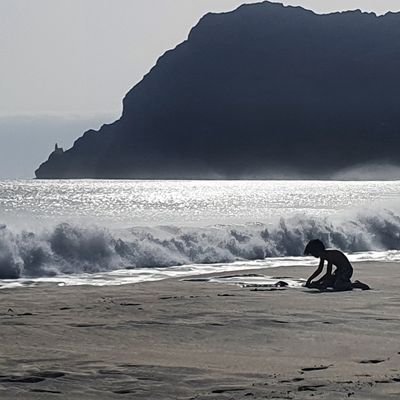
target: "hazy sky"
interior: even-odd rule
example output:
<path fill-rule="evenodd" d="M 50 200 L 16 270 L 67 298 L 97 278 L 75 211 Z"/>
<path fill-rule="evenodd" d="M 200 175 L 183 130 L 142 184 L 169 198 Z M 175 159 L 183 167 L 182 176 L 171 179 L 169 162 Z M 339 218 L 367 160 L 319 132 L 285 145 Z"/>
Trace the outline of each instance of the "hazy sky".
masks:
<path fill-rule="evenodd" d="M 148 72 L 160 55 L 186 38 L 190 30 L 205 13 L 231 10 L 244 3 L 255 3 L 259 1 L 229 0 L 0 0 L 0 177 L 11 176 L 32 176 L 29 165 L 45 158 L 56 140 L 69 147 L 73 140 L 82 134 L 81 129 L 95 128 L 102 122 L 110 122 L 119 117 L 121 110 L 121 101 L 126 92 Z M 324 12 L 357 8 L 378 13 L 400 10 L 400 0 L 287 0 L 285 4 L 300 5 L 318 12 Z M 21 165 L 14 154 L 18 143 L 17 137 L 29 139 L 33 143 L 34 139 L 42 140 L 45 145 L 37 144 L 38 149 L 31 161 L 24 155 L 24 170 L 17 170 Z M 63 125 L 57 133 L 55 118 Z M 33 121 L 34 129 L 29 129 L 29 118 Z M 69 123 L 74 129 L 66 128 Z"/>
<path fill-rule="evenodd" d="M 0 0 L 0 50 L 1 54 L 0 115 L 40 114 L 87 115 L 100 114 L 118 114 L 121 109 L 121 98 L 151 67 L 163 52 L 185 39 L 190 29 L 205 12 L 231 10 L 243 3 L 253 3 L 257 1 L 229 0 Z M 360 8 L 382 13 L 388 10 L 400 10 L 400 1 L 370 0 L 291 0 L 284 3 L 304 6 L 320 12 L 353 8 Z"/>

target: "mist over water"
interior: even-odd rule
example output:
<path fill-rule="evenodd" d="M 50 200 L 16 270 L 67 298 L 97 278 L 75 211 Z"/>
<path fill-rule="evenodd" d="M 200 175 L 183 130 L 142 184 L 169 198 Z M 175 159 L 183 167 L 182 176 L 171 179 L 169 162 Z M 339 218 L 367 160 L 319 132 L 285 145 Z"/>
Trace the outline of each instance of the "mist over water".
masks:
<path fill-rule="evenodd" d="M 395 165 L 385 164 L 371 164 L 355 166 L 338 172 L 339 173 L 334 174 L 332 178 L 338 180 L 345 180 L 349 181 L 360 180 L 388 181 L 395 180 L 400 176 L 400 167 Z"/>
<path fill-rule="evenodd" d="M 370 251 L 400 250 L 400 182 L 278 181 L 0 181 L 0 279 L 37 278 L 68 276 L 82 278 L 82 274 L 87 274 L 87 280 L 99 273 L 111 274 L 120 270 L 130 271 L 144 268 L 148 270 L 183 265 L 218 264 L 217 269 L 232 268 L 232 262 L 251 260 L 268 260 L 272 258 L 301 256 L 306 242 L 313 238 L 319 237 L 329 246 L 336 247 L 350 253 L 363 252 L 362 259 L 368 259 Z"/>

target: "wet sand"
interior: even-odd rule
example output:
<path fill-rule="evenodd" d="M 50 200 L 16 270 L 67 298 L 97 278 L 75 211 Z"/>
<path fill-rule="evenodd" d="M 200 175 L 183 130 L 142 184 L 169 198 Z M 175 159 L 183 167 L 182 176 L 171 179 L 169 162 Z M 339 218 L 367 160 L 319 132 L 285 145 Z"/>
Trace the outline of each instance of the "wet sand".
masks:
<path fill-rule="evenodd" d="M 200 281 L 182 281 L 173 279 L 156 282 L 114 287 L 43 287 L 0 290 L 0 399 L 286 399 L 400 399 L 400 264 L 358 263 L 354 277 L 371 285 L 374 290 L 339 293 L 320 293 L 305 289 L 254 289 Z M 305 278 L 313 271 L 309 266 L 253 271 L 279 277 Z"/>

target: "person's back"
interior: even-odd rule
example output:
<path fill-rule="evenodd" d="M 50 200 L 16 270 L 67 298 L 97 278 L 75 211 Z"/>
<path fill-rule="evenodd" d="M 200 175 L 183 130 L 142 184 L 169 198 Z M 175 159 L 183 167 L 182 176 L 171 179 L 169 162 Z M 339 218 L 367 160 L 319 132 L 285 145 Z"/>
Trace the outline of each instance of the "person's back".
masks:
<path fill-rule="evenodd" d="M 329 262 L 330 262 L 337 268 L 335 272 L 342 274 L 350 274 L 350 277 L 351 276 L 353 272 L 353 268 L 350 262 L 344 253 L 338 250 L 334 249 L 328 249 L 326 250 L 325 251 L 324 258 Z"/>

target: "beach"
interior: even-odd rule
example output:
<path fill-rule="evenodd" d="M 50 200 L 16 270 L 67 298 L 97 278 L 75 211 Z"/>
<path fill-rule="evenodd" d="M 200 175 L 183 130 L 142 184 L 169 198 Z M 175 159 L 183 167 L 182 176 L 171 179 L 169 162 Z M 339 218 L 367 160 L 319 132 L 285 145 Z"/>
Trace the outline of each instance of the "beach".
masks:
<path fill-rule="evenodd" d="M 245 288 L 235 285 L 208 282 L 201 279 L 187 280 L 174 279 L 130 285 L 97 287 L 91 286 L 58 287 L 53 285 L 1 290 L 0 295 L 1 328 L 0 399 L 122 399 L 259 399 L 343 399 L 397 399 L 400 395 L 400 328 L 398 283 L 400 276 L 399 264 L 367 262 L 355 264 L 355 278 L 369 284 L 374 290 L 336 293 L 321 293 L 303 288 Z M 306 278 L 314 268 L 308 266 L 256 270 L 252 272 L 282 278 Z"/>
<path fill-rule="evenodd" d="M 343 2 L 259 0 L 110 2 L 32 1 L 0 2 L 0 9 L 6 17 L 2 25 L 6 85 L 2 85 L 0 116 L 0 400 L 102 400 L 125 399 L 163 400 L 316 399 L 400 399 L 400 157 L 398 153 L 400 116 L 396 106 L 400 61 L 400 9 L 393 4 L 355 5 Z"/>

